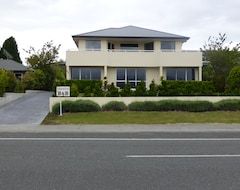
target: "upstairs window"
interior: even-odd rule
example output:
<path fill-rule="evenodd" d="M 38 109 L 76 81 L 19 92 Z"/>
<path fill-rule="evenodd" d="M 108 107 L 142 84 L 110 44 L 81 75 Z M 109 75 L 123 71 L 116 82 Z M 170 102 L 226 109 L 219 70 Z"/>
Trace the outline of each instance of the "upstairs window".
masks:
<path fill-rule="evenodd" d="M 84 80 L 101 80 L 101 70 L 100 68 L 80 67 L 72 67 L 70 68 L 71 72 L 71 79 Z"/>
<path fill-rule="evenodd" d="M 100 50 L 101 48 L 101 41 L 99 40 L 86 40 L 86 49 L 89 50 Z"/>
<path fill-rule="evenodd" d="M 175 49 L 175 41 L 161 41 L 161 50 L 166 51 L 174 51 Z"/>
<path fill-rule="evenodd" d="M 120 46 L 121 50 L 132 51 L 138 51 L 139 50 L 138 45 L 139 44 L 121 44 Z"/>

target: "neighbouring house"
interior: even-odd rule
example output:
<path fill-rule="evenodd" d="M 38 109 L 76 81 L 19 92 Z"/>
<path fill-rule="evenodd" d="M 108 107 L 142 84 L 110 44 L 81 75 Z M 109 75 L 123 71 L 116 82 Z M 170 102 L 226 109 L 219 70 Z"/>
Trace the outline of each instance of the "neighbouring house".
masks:
<path fill-rule="evenodd" d="M 79 80 L 90 79 L 99 79 L 103 80 L 106 76 L 109 84 L 113 83 L 117 86 L 121 88 L 129 81 L 134 89 L 140 81 L 145 81 L 147 88 L 153 80 L 157 83 L 159 83 L 161 78 L 165 80 L 191 80 L 202 81 L 202 53 L 199 51 L 188 51 L 182 50 L 182 44 L 187 41 L 189 37 L 182 36 L 149 29 L 132 26 L 125 26 L 127 27 L 115 28 L 109 28 L 71 36 L 79 50 L 66 52 L 66 72 L 67 79 L 75 79 Z"/>
<path fill-rule="evenodd" d="M 16 77 L 20 79 L 21 78 L 22 78 L 24 73 L 29 70 L 29 68 L 23 65 L 22 64 L 12 60 L 6 59 L 0 59 L 0 69 L 4 69 L 10 71 L 12 71 L 15 75 Z"/>

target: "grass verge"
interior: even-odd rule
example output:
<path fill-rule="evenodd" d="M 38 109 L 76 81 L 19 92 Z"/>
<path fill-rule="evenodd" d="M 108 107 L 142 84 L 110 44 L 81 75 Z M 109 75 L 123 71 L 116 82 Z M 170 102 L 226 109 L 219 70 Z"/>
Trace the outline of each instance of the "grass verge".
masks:
<path fill-rule="evenodd" d="M 188 112 L 131 112 L 125 111 L 127 112 L 107 112 L 75 113 L 71 113 L 65 114 L 61 117 L 56 115 L 52 113 L 48 114 L 42 124 L 46 125 L 49 124 L 153 124 L 188 123 L 240 123 L 240 111 L 234 112 L 219 111 L 215 112 L 202 112 L 198 113 Z"/>

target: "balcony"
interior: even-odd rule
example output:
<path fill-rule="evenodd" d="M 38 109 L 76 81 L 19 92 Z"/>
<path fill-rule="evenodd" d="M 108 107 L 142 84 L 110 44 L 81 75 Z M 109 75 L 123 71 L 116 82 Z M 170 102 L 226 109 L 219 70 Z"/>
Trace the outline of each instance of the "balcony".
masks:
<path fill-rule="evenodd" d="M 141 51 L 135 50 L 131 51 L 121 50 L 80 50 L 74 51 L 68 50 L 66 57 L 66 62 L 67 66 L 103 66 L 105 65 L 111 67 L 161 67 L 159 66 L 168 67 L 202 67 L 202 53 L 199 51 Z"/>

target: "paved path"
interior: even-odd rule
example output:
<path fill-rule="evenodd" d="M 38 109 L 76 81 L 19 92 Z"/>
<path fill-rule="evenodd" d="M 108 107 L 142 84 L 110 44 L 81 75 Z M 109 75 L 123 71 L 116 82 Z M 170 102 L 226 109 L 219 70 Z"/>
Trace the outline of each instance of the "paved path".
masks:
<path fill-rule="evenodd" d="M 20 124 L 40 124 L 47 114 L 48 114 L 49 110 L 49 97 L 51 97 L 51 92 L 40 91 L 36 91 L 26 95 L 5 105 L 0 107 L 0 125 L 5 124 L 9 124 L 13 125 Z"/>

